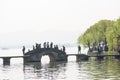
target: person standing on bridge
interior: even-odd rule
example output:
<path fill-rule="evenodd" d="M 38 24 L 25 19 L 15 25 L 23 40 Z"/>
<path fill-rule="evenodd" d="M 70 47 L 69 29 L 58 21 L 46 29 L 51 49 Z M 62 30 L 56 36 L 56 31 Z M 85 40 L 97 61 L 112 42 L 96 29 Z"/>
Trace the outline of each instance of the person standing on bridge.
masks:
<path fill-rule="evenodd" d="M 49 48 L 49 42 L 47 42 L 47 48 Z"/>
<path fill-rule="evenodd" d="M 36 43 L 36 49 L 38 49 L 38 45 L 40 44 Z"/>
<path fill-rule="evenodd" d="M 102 51 L 102 48 L 100 44 L 98 46 L 98 55 L 100 55 Z"/>
<path fill-rule="evenodd" d="M 38 44 L 38 49 L 41 49 L 41 44 Z"/>
<path fill-rule="evenodd" d="M 65 52 L 65 46 L 63 46 L 63 52 Z"/>
<path fill-rule="evenodd" d="M 46 48 L 46 42 L 44 42 L 43 45 L 44 48 Z"/>
<path fill-rule="evenodd" d="M 78 54 L 81 54 L 81 46 L 79 44 L 78 49 Z"/>
<path fill-rule="evenodd" d="M 50 43 L 50 48 L 53 48 L 53 42 Z"/>
<path fill-rule="evenodd" d="M 23 54 L 25 54 L 25 47 L 24 45 L 22 50 Z"/>
<path fill-rule="evenodd" d="M 118 46 L 118 52 L 120 55 L 120 46 Z"/>

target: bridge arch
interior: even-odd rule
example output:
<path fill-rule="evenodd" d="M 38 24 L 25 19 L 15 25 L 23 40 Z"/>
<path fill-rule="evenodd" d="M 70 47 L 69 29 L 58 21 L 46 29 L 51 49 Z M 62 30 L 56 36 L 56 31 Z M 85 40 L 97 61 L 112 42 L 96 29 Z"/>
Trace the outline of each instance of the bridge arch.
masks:
<path fill-rule="evenodd" d="M 54 52 L 53 52 L 45 51 L 47 52 L 43 52 L 38 54 L 40 62 L 41 62 L 41 58 L 46 55 L 48 55 L 48 56 L 50 60 L 50 62 L 52 62 L 56 61 L 58 53 Z"/>
<path fill-rule="evenodd" d="M 63 61 L 67 61 L 67 57 L 66 52 L 62 51 L 58 49 L 50 48 L 43 48 L 39 49 L 36 49 L 28 52 L 23 55 L 27 55 L 29 57 L 25 58 L 24 57 L 24 62 L 41 62 L 41 60 L 42 56 L 47 55 L 49 56 L 50 62 Z"/>

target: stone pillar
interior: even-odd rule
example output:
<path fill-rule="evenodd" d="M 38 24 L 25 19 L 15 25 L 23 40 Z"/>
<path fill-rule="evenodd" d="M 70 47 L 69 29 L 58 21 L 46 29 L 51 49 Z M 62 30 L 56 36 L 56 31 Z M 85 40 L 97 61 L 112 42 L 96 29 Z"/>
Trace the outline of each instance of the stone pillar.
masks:
<path fill-rule="evenodd" d="M 11 57 L 4 57 L 3 60 L 3 65 L 10 65 L 10 61 Z"/>
<path fill-rule="evenodd" d="M 76 55 L 76 61 L 84 61 L 89 59 L 89 57 L 87 55 L 83 54 L 80 54 Z"/>

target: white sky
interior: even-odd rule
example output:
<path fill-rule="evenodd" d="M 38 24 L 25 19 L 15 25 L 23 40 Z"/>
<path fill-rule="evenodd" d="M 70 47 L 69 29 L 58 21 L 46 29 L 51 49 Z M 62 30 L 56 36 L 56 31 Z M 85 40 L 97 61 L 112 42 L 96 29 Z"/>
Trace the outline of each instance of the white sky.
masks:
<path fill-rule="evenodd" d="M 89 26 L 102 19 L 112 19 L 112 20 L 116 19 L 120 17 L 120 0 L 0 0 L 0 46 L 14 45 L 25 44 L 33 44 L 37 42 L 52 41 L 58 43 L 73 43 L 77 42 L 77 40 L 78 36 L 86 30 Z"/>

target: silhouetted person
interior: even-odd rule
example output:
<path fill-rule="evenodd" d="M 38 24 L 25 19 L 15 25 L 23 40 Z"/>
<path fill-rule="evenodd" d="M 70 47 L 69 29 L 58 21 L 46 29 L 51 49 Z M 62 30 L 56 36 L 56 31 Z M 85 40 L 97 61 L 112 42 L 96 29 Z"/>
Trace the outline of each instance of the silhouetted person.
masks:
<path fill-rule="evenodd" d="M 98 48 L 98 55 L 100 55 L 102 51 L 102 48 L 99 43 Z"/>
<path fill-rule="evenodd" d="M 39 50 L 41 48 L 41 44 L 39 44 L 38 46 Z"/>
<path fill-rule="evenodd" d="M 63 46 L 63 52 L 65 52 L 65 46 Z"/>
<path fill-rule="evenodd" d="M 35 50 L 35 46 L 33 44 L 33 50 Z"/>
<path fill-rule="evenodd" d="M 36 49 L 38 49 L 38 43 L 36 43 Z"/>
<path fill-rule="evenodd" d="M 106 44 L 104 47 L 104 51 L 107 52 L 108 50 L 108 46 Z"/>
<path fill-rule="evenodd" d="M 78 54 L 81 54 L 81 46 L 79 44 L 78 49 Z"/>
<path fill-rule="evenodd" d="M 47 42 L 47 48 L 49 48 L 49 42 Z"/>
<path fill-rule="evenodd" d="M 53 48 L 53 42 L 50 43 L 50 48 Z"/>
<path fill-rule="evenodd" d="M 118 46 L 118 52 L 120 55 L 120 46 Z"/>
<path fill-rule="evenodd" d="M 46 42 L 43 43 L 44 48 L 46 48 Z"/>
<path fill-rule="evenodd" d="M 24 45 L 22 50 L 23 54 L 25 54 L 25 47 Z"/>

